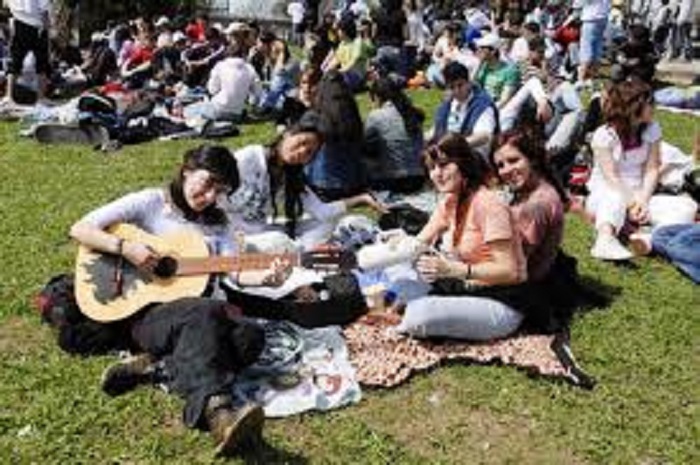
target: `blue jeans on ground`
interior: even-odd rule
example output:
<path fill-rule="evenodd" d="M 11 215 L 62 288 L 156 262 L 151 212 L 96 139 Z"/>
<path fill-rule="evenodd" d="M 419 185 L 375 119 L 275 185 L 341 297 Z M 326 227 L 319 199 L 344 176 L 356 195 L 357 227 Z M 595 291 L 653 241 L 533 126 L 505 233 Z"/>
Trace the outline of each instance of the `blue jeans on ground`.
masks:
<path fill-rule="evenodd" d="M 607 18 L 582 22 L 579 57 L 580 62 L 587 64 L 600 62 L 603 54 L 605 32 L 608 22 Z"/>
<path fill-rule="evenodd" d="M 274 109 L 281 108 L 282 103 L 286 94 L 295 87 L 294 77 L 289 73 L 281 72 L 273 74 L 270 81 L 269 88 L 265 91 L 259 106 L 263 109 Z"/>
<path fill-rule="evenodd" d="M 673 264 L 687 275 L 697 284 L 700 284 L 700 224 L 680 224 L 678 225 L 671 225 L 657 228 L 652 235 L 652 244 L 653 248 L 656 252 L 670 260 Z"/>

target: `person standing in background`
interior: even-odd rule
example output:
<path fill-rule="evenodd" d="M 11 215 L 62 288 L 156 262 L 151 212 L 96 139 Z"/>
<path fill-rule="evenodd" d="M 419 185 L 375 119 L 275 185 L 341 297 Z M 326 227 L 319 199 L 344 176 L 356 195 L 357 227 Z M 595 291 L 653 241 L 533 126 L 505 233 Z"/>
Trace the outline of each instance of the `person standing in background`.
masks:
<path fill-rule="evenodd" d="M 682 55 L 688 61 L 692 60 L 693 49 L 692 44 L 691 34 L 693 19 L 692 17 L 695 10 L 697 0 L 676 0 L 677 10 L 672 31 L 671 59 L 676 59 Z"/>
<path fill-rule="evenodd" d="M 303 40 L 303 35 L 305 28 L 304 20 L 305 16 L 305 10 L 304 3 L 300 0 L 292 0 L 287 7 L 287 14 L 291 17 L 292 23 L 292 28 L 291 41 L 293 45 L 302 45 Z"/>
<path fill-rule="evenodd" d="M 578 72 L 578 82 L 579 86 L 592 86 L 592 79 L 597 75 L 597 68 L 601 60 L 603 53 L 605 32 L 611 10 L 611 0 L 576 0 L 572 6 L 576 9 L 580 9 L 580 18 L 582 23 L 580 41 L 580 64 Z"/>
<path fill-rule="evenodd" d="M 17 74 L 21 74 L 24 60 L 28 52 L 33 52 L 36 59 L 36 71 L 39 78 L 39 83 L 37 95 L 38 101 L 44 100 L 46 93 L 50 71 L 48 30 L 49 24 L 49 12 L 50 4 L 49 0 L 7 0 L 6 3 L 12 15 L 11 23 L 12 37 L 10 43 L 10 54 L 11 60 L 7 76 L 6 93 L 3 101 L 10 104 L 14 104 L 12 96 Z"/>

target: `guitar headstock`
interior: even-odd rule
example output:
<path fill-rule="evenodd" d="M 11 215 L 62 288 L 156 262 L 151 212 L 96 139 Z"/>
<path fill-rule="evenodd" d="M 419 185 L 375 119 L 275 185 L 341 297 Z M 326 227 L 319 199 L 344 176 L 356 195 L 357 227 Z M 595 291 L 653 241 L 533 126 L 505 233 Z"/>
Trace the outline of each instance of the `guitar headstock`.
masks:
<path fill-rule="evenodd" d="M 357 267 L 357 260 L 353 251 L 332 245 L 320 245 L 308 251 L 301 253 L 300 260 L 301 265 L 305 268 L 310 269 L 329 272 L 346 271 Z"/>

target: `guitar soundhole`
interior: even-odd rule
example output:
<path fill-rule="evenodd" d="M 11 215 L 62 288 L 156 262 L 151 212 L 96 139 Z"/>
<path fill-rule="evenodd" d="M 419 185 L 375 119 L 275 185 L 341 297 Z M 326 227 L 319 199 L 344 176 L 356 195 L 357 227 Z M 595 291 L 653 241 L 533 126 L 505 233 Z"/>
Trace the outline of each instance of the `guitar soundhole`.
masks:
<path fill-rule="evenodd" d="M 171 257 L 167 256 L 161 258 L 154 269 L 154 274 L 160 278 L 170 278 L 176 275 L 178 265 L 177 260 Z"/>

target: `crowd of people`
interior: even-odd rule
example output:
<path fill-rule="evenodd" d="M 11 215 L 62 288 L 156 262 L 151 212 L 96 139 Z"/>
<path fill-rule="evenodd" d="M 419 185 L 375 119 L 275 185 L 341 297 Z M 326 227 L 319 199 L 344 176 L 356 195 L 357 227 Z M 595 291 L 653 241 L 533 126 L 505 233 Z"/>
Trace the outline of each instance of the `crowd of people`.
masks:
<path fill-rule="evenodd" d="M 295 28 L 290 42 L 255 23 L 210 24 L 204 15 L 180 26 L 166 17 L 111 24 L 92 35 L 82 62 L 64 70 L 49 61 L 45 2 L 10 2 L 14 26 L 10 46 L 6 101 L 11 103 L 29 52 L 33 50 L 38 98 L 44 100 L 60 89 L 85 89 L 116 99 L 146 91 L 159 94 L 159 114 L 175 121 L 203 120 L 275 124 L 278 137 L 232 151 L 224 145 L 203 145 L 186 152 L 178 173 L 168 186 L 131 193 L 86 215 L 71 228 L 71 236 L 82 245 L 121 257 L 142 270 L 152 271 L 159 257 L 145 245 L 120 238 L 107 231 L 114 223 L 132 223 L 155 235 L 182 228 L 194 228 L 204 236 L 213 252 L 237 253 L 234 236 L 243 230 L 247 246 L 264 252 L 311 249 L 330 240 L 340 217 L 358 205 L 383 215 L 391 207 L 377 198 L 378 190 L 405 197 L 432 188 L 440 199 L 412 243 L 417 254 L 408 258 L 416 286 L 405 300 L 397 330 L 413 337 L 444 337 L 482 341 L 506 337 L 542 316 L 545 289 L 558 288 L 561 304 L 567 297 L 558 280 L 571 270 L 561 249 L 566 211 L 578 208 L 590 218 L 596 236 L 590 252 L 597 259 L 619 261 L 657 249 L 697 282 L 700 266 L 696 251 L 700 228 L 696 222 L 699 176 L 692 176 L 690 156 L 681 169 L 665 163 L 662 128 L 655 119 L 653 71 L 664 26 L 674 57 L 685 54 L 689 39 L 689 1 L 671 2 L 679 18 L 661 23 L 636 8 L 616 23 L 622 2 L 606 0 L 489 2 L 475 1 L 435 2 L 383 0 L 376 10 L 357 0 L 318 16 L 310 2 L 289 2 Z M 102 388 L 112 396 L 124 393 L 155 373 L 185 399 L 185 424 L 212 430 L 221 453 L 231 453 L 260 434 L 263 418 L 259 405 L 233 406 L 229 392 L 237 371 L 255 359 L 265 341 L 259 329 L 232 313 L 223 293 L 211 288 L 209 296 L 180 300 L 145 310 L 129 323 L 130 344 L 142 354 L 107 369 Z M 278 259 L 267 271 L 234 273 L 230 278 L 240 295 L 249 287 L 282 286 L 292 272 L 290 264 Z M 436 87 L 445 90 L 445 99 L 432 105 L 433 127 L 425 127 L 426 113 L 413 104 L 405 88 Z M 592 166 L 586 199 L 572 194 L 572 166 L 588 162 Z M 690 171 L 684 187 L 665 184 L 669 168 Z M 367 90 L 372 108 L 363 121 L 355 95 Z M 610 72 L 601 73 L 601 64 L 613 62 Z M 589 106 L 581 92 L 594 92 Z M 238 295 L 244 315 L 248 300 Z"/>

